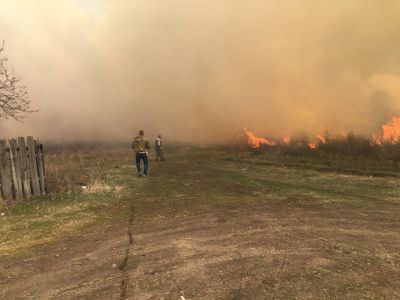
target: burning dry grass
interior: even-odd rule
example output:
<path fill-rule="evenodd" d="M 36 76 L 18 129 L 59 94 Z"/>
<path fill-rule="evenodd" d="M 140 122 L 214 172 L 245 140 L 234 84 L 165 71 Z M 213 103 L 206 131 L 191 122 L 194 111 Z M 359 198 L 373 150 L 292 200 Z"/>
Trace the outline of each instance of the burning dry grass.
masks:
<path fill-rule="evenodd" d="M 400 168 L 400 117 L 394 117 L 391 123 L 383 126 L 381 138 L 371 137 L 352 133 L 335 135 L 330 134 L 329 132 L 313 135 L 302 132 L 289 137 L 289 136 L 274 138 L 261 138 L 254 135 L 251 131 L 245 130 L 243 135 L 233 143 L 226 147 L 231 151 L 238 152 L 251 150 L 255 154 L 270 153 L 287 156 L 317 157 L 331 159 L 340 159 L 340 158 L 357 160 L 364 159 L 374 160 L 383 169 Z"/>
<path fill-rule="evenodd" d="M 337 154 L 351 156 L 370 156 L 379 152 L 385 153 L 393 159 L 393 149 L 396 149 L 398 144 L 400 144 L 400 116 L 393 115 L 391 121 L 386 124 L 382 125 L 381 133 L 377 134 L 372 134 L 370 137 L 351 133 L 343 133 L 339 135 L 331 135 L 329 132 L 319 133 L 312 135 L 305 133 L 299 133 L 293 136 L 287 136 L 275 138 L 258 137 L 248 129 L 244 128 L 243 134 L 238 136 L 238 143 L 246 144 L 251 148 L 256 149 L 268 146 L 286 146 L 296 153 L 301 152 L 303 155 L 306 149 L 313 150 L 321 150 L 326 153 L 333 155 Z M 391 151 L 377 151 L 379 145 L 392 149 Z"/>
<path fill-rule="evenodd" d="M 377 138 L 375 139 L 376 143 L 380 145 L 383 144 L 395 144 L 400 142 L 400 116 L 393 116 L 391 122 L 387 124 L 383 125 L 382 130 L 383 130 L 383 134 L 381 138 Z"/>

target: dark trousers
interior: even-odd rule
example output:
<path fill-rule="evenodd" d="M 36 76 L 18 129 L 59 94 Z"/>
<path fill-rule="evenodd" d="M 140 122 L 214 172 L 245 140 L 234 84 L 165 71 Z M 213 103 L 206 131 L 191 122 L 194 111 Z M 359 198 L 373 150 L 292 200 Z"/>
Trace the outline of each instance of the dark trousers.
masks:
<path fill-rule="evenodd" d="M 141 160 L 143 160 L 144 166 L 144 174 L 147 175 L 148 169 L 148 157 L 146 153 L 144 152 L 139 152 L 137 153 L 136 154 L 136 165 L 138 174 L 142 173 L 141 172 Z"/>

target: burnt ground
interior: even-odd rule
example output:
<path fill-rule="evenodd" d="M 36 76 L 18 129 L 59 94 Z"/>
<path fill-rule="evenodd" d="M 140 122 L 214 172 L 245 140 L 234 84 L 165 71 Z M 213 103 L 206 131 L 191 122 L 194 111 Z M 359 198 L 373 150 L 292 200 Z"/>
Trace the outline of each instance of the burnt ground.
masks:
<path fill-rule="evenodd" d="M 400 299 L 400 178 L 361 176 L 273 165 L 251 165 L 241 161 L 223 159 L 223 153 L 195 150 L 178 152 L 166 162 L 152 162 L 152 175 L 145 179 L 131 179 L 140 181 L 126 201 L 124 219 L 116 218 L 104 224 L 96 225 L 52 243 L 36 247 L 27 255 L 0 261 L 0 299 L 183 299 L 235 299 Z"/>

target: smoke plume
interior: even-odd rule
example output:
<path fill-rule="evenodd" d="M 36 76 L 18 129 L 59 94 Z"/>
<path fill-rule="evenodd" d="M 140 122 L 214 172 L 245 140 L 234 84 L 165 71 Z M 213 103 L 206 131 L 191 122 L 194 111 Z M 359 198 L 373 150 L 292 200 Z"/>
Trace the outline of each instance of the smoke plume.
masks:
<path fill-rule="evenodd" d="M 28 90 L 33 108 L 41 109 L 39 113 L 29 115 L 23 125 L 10 120 L 0 124 L 3 136 L 33 135 L 46 139 L 70 139 L 103 140 L 129 139 L 143 128 L 150 137 L 161 132 L 166 138 L 201 143 L 223 141 L 233 136 L 245 126 L 259 134 L 285 135 L 300 131 L 318 132 L 325 130 L 336 132 L 350 131 L 369 134 L 375 131 L 394 114 L 400 112 L 400 2 L 395 0 L 282 0 L 170 0 L 166 1 L 150 0 L 36 0 L 1 0 L 0 5 L 0 38 L 5 38 L 10 67 L 21 77 Z"/>

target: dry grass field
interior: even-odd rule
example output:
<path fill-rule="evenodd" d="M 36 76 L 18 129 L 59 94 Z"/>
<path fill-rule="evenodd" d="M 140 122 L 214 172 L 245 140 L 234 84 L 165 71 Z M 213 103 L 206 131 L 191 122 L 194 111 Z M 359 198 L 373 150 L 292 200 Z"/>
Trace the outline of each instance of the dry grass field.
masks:
<path fill-rule="evenodd" d="M 49 154 L 48 180 L 51 193 L 45 198 L 1 208 L 0 229 L 0 299 L 178 299 L 182 296 L 188 299 L 400 299 L 400 173 L 395 170 L 376 169 L 365 162 L 334 160 L 326 161 L 322 158 L 286 157 L 270 154 L 235 153 L 218 150 L 194 148 L 182 148 L 167 151 L 167 162 L 151 162 L 150 176 L 145 179 L 135 177 L 130 151 L 122 149 L 111 149 L 69 152 Z"/>

